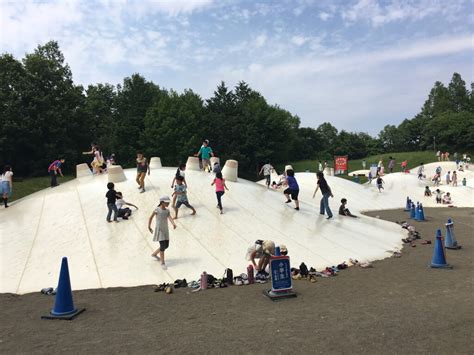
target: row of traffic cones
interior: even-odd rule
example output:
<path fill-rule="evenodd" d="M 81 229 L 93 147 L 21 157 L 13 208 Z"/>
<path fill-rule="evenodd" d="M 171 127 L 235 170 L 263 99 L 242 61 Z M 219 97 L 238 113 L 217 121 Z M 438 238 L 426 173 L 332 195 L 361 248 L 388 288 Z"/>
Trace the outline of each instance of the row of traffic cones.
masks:
<path fill-rule="evenodd" d="M 417 202 L 415 207 L 414 202 L 408 197 L 407 196 L 405 211 L 410 212 L 410 218 L 415 220 L 418 221 L 425 221 L 424 211 L 423 206 L 421 203 Z"/>

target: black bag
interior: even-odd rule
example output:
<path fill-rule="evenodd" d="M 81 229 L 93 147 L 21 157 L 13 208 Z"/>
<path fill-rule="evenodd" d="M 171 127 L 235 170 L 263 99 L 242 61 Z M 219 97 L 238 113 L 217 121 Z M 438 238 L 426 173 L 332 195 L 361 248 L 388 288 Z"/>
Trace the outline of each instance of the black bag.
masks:
<path fill-rule="evenodd" d="M 228 268 L 227 268 L 224 273 L 224 279 L 227 285 L 233 285 L 233 273 L 232 269 Z"/>
<path fill-rule="evenodd" d="M 300 268 L 299 266 L 301 276 L 304 277 L 308 276 L 308 270 L 307 266 L 303 263 L 301 263 Z"/>
<path fill-rule="evenodd" d="M 213 285 L 216 280 L 216 279 L 213 275 L 209 274 L 207 276 L 207 284 L 209 285 Z"/>

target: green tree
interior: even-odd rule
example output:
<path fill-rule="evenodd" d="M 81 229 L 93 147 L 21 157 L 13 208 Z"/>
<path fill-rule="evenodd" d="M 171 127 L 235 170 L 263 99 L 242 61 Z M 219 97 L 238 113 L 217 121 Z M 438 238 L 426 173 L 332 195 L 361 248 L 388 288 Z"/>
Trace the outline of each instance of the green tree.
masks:
<path fill-rule="evenodd" d="M 30 127 L 31 127 L 25 107 L 24 96 L 26 81 L 26 72 L 21 62 L 17 61 L 12 55 L 8 54 L 0 55 L 0 152 L 1 160 L 0 164 L 13 164 L 15 170 L 21 172 L 25 170 L 29 159 L 27 150 L 23 148 L 30 138 Z M 17 165 L 21 161 L 25 162 L 24 165 Z"/>
<path fill-rule="evenodd" d="M 144 152 L 149 156 L 155 155 L 161 157 L 163 164 L 175 166 L 182 162 L 185 162 L 188 156 L 192 155 L 197 149 L 201 136 L 200 125 L 203 120 L 203 101 L 200 96 L 196 94 L 191 90 L 187 90 L 181 95 L 171 90 L 169 93 L 162 92 L 160 100 L 156 101 L 153 106 L 149 109 L 145 117 L 145 124 L 144 133 L 142 136 L 142 145 L 145 147 Z"/>
<path fill-rule="evenodd" d="M 61 156 L 66 158 L 68 162 L 66 169 L 71 169 L 81 157 L 77 148 L 79 144 L 87 138 L 88 134 L 87 128 L 89 123 L 83 112 L 84 97 L 82 86 L 74 85 L 70 68 L 64 61 L 64 57 L 57 43 L 52 41 L 40 46 L 31 54 L 27 54 L 23 62 L 26 74 L 23 96 L 23 108 L 26 114 L 25 123 L 23 127 L 24 137 L 21 141 L 21 148 L 17 151 L 19 155 L 16 159 L 15 165 L 19 167 L 22 174 L 44 174 L 49 162 Z"/>
<path fill-rule="evenodd" d="M 448 86 L 448 90 L 452 109 L 456 112 L 466 111 L 469 110 L 469 93 L 466 87 L 466 82 L 462 79 L 460 74 L 454 73 L 450 82 Z"/>
<path fill-rule="evenodd" d="M 95 85 L 89 85 L 86 91 L 86 96 L 84 104 L 84 111 L 87 116 L 90 123 L 88 128 L 90 131 L 90 142 L 100 142 L 101 149 L 109 153 L 113 153 L 116 147 L 115 134 L 116 136 L 117 126 L 114 117 L 116 99 L 117 95 L 113 86 L 109 84 L 99 84 Z M 83 146 L 83 150 L 87 149 L 87 146 Z"/>
<path fill-rule="evenodd" d="M 163 91 L 156 85 L 152 82 L 148 82 L 145 78 L 138 74 L 133 75 L 124 79 L 123 86 L 117 86 L 116 110 L 114 116 L 116 128 L 114 148 L 118 158 L 125 166 L 133 164 L 137 149 L 142 151 L 145 147 L 141 144 L 145 126 L 144 119 L 149 108 L 153 106 L 155 102 L 160 100 L 163 95 Z"/>
<path fill-rule="evenodd" d="M 436 116 L 436 115 L 453 109 L 452 103 L 449 92 L 442 82 L 436 81 L 434 86 L 431 90 L 427 100 L 425 102 L 422 109 L 422 115 L 428 119 L 431 119 Z"/>
<path fill-rule="evenodd" d="M 321 144 L 323 148 L 323 151 L 332 156 L 337 142 L 338 131 L 335 127 L 328 122 L 326 122 L 317 127 L 316 131 L 321 139 Z"/>

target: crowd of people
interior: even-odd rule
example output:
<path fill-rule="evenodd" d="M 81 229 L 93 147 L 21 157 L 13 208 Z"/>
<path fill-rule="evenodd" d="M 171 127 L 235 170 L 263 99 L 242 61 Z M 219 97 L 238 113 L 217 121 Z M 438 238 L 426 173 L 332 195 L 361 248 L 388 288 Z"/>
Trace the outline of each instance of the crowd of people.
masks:
<path fill-rule="evenodd" d="M 148 229 L 153 236 L 153 241 L 159 242 L 159 247 L 150 255 L 159 261 L 165 269 L 165 251 L 169 246 L 169 223 L 175 230 L 180 207 L 184 206 L 191 210 L 191 215 L 196 215 L 196 210 L 191 204 L 187 196 L 186 164 L 180 164 L 171 183 L 172 192 L 171 197 L 164 195 L 160 197 L 158 206 L 153 210 L 148 221 Z M 279 189 L 283 187 L 283 193 L 286 199 L 285 204 L 293 203 L 296 211 L 300 211 L 299 195 L 300 189 L 293 169 L 289 165 L 276 181 L 271 182 L 272 173 L 277 172 L 268 160 L 259 170 L 258 175 L 263 175 L 267 188 Z M 215 156 L 208 140 L 204 140 L 199 150 L 195 155 L 199 157 L 200 167 L 204 172 L 215 174 L 211 184 L 215 189 L 217 204 L 220 214 L 224 213 L 222 199 L 228 188 L 222 174 L 220 165 L 217 161 L 211 166 L 211 157 Z M 107 211 L 106 222 L 119 222 L 119 218 L 126 221 L 132 214 L 132 208 L 139 210 L 136 205 L 125 200 L 122 192 L 116 191 L 114 183 L 108 182 L 106 195 Z M 317 193 L 321 191 L 320 208 L 320 215 L 327 215 L 328 220 L 333 218 L 333 214 L 329 205 L 329 198 L 335 197 L 324 175 L 323 171 L 329 166 L 327 162 L 319 161 L 316 186 L 312 197 L 315 198 Z M 274 254 L 274 243 L 270 241 L 258 241 L 255 245 L 250 248 L 248 256 L 260 277 L 266 277 L 264 271 L 268 261 L 267 256 Z M 117 163 L 114 154 L 105 160 L 102 152 L 98 144 L 92 142 L 91 150 L 82 153 L 94 155 L 91 164 L 93 175 L 105 173 L 108 167 Z M 151 173 L 149 162 L 142 152 L 136 152 L 136 179 L 137 187 L 141 194 L 145 192 L 145 177 Z M 4 169 L 1 178 L 1 189 L 4 206 L 8 208 L 8 200 L 12 193 L 13 172 L 12 167 L 7 165 Z M 52 188 L 58 186 L 57 175 L 63 176 L 61 168 L 66 159 L 60 158 L 52 162 L 48 168 Z M 429 186 L 425 186 L 425 196 L 436 195 L 436 203 L 453 204 L 449 191 L 445 194 L 439 188 L 432 192 Z M 375 178 L 377 187 L 380 193 L 384 188 L 384 181 L 382 177 L 385 172 L 383 159 L 378 162 Z M 348 200 L 342 197 L 338 215 L 356 218 L 347 207 Z M 445 176 L 446 185 L 458 186 L 457 171 L 448 171 Z M 441 181 L 442 167 L 438 166 L 432 179 L 434 187 L 439 187 Z M 462 171 L 470 162 L 470 158 L 465 154 L 462 160 L 456 160 L 457 170 Z M 445 161 L 449 159 L 449 153 L 437 152 L 438 160 Z M 395 159 L 389 157 L 388 169 L 391 174 L 396 165 Z M 418 169 L 418 179 L 423 180 L 425 176 L 423 162 Z M 408 162 L 404 161 L 401 164 L 402 172 Z M 370 184 L 373 178 L 371 170 L 368 175 Z M 169 209 L 170 204 L 174 212 L 174 217 Z M 362 164 L 365 169 L 366 165 L 365 159 Z M 257 257 L 260 263 L 254 262 Z M 453 155 L 457 159 L 457 152 Z M 151 227 L 155 220 L 155 227 Z M 465 177 L 462 182 L 465 186 Z"/>

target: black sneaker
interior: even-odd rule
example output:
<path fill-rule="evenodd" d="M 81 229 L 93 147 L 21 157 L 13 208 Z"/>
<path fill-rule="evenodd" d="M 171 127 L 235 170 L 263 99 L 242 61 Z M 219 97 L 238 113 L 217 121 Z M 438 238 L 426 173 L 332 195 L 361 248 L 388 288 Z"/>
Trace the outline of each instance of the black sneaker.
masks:
<path fill-rule="evenodd" d="M 291 203 L 293 201 L 290 200 L 288 200 L 284 203 Z"/>

